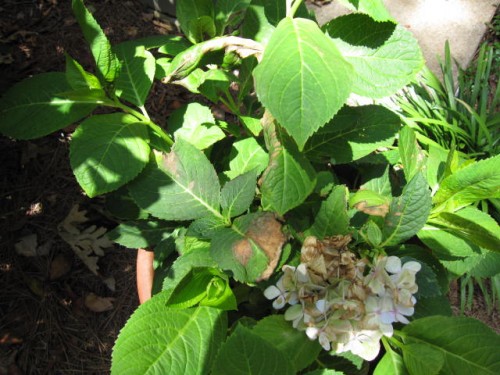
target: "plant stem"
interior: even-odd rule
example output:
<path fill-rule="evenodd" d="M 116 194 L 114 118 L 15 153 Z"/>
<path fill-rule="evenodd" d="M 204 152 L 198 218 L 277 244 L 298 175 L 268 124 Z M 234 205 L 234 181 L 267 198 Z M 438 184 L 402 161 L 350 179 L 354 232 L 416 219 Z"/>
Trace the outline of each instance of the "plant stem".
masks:
<path fill-rule="evenodd" d="M 292 18 L 293 18 L 297 10 L 301 4 L 303 0 L 294 0 L 296 1 L 291 0 L 287 0 L 287 9 L 286 16 Z"/>

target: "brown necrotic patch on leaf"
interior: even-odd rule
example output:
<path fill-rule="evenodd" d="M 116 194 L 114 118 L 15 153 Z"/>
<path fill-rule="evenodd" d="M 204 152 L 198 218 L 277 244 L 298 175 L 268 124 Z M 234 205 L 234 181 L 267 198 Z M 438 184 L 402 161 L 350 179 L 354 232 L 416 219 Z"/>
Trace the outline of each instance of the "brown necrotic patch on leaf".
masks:
<path fill-rule="evenodd" d="M 253 221 L 246 234 L 246 236 L 259 246 L 264 252 L 268 258 L 268 266 L 257 281 L 265 280 L 269 278 L 276 267 L 280 257 L 283 246 L 286 240 L 286 238 L 282 231 L 282 226 L 272 213 L 266 213 L 263 215 L 259 216 Z"/>
<path fill-rule="evenodd" d="M 237 261 L 245 267 L 248 263 L 253 253 L 251 245 L 248 239 L 243 239 L 234 243 L 232 247 L 232 251 L 235 259 Z"/>

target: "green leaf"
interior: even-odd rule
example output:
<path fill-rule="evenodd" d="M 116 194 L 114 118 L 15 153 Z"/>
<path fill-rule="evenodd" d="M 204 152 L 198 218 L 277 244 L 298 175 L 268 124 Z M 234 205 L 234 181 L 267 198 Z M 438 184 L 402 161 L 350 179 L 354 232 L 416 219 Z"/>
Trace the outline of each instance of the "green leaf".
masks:
<path fill-rule="evenodd" d="M 255 334 L 249 329 L 239 324 L 220 349 L 213 366 L 212 373 L 220 375 L 267 375 L 271 374 L 290 375 L 295 374 L 288 358 L 279 350 L 264 339 Z"/>
<path fill-rule="evenodd" d="M 204 73 L 203 82 L 198 88 L 199 92 L 207 98 L 214 103 L 218 103 L 220 99 L 225 93 L 229 92 L 229 87 L 233 79 L 230 74 L 222 70 L 216 69 L 211 69 Z"/>
<path fill-rule="evenodd" d="M 439 187 L 439 185 L 444 175 L 445 167 L 447 160 L 449 151 L 434 146 L 429 144 L 428 153 L 426 168 L 427 172 L 426 177 L 432 191 L 436 191 Z"/>
<path fill-rule="evenodd" d="M 382 358 L 378 363 L 372 375 L 409 375 L 405 367 L 403 362 L 403 358 L 396 352 L 390 349 L 386 351 L 386 352 Z"/>
<path fill-rule="evenodd" d="M 442 205 L 443 209 L 449 211 L 453 211 L 482 199 L 496 198 L 500 198 L 500 170 L 498 167 L 500 164 L 500 154 L 494 157 L 476 162 L 465 167 L 459 170 L 442 180 L 440 187 L 433 199 L 433 203 L 437 205 Z"/>
<path fill-rule="evenodd" d="M 417 41 L 410 32 L 398 25 L 389 39 L 383 45 L 378 48 L 374 49 L 362 46 L 355 46 L 347 43 L 339 39 L 332 39 L 346 61 L 351 64 L 354 69 L 354 80 L 352 86 L 352 91 L 359 95 L 371 98 L 382 98 L 393 94 L 410 82 L 422 68 L 424 64 L 424 60 Z"/>
<path fill-rule="evenodd" d="M 305 375 L 343 375 L 346 373 L 334 370 L 328 369 L 319 369 L 305 373 Z"/>
<path fill-rule="evenodd" d="M 453 314 L 449 299 L 446 295 L 437 296 L 425 298 L 418 298 L 415 307 L 415 312 L 413 316 L 414 319 L 419 319 L 424 317 L 440 315 L 445 316 L 452 316 Z"/>
<path fill-rule="evenodd" d="M 243 37 L 254 40 L 264 45 L 268 44 L 269 40 L 275 29 L 275 27 L 271 24 L 266 16 L 266 13 L 264 4 L 264 0 L 253 0 L 251 4 L 247 9 L 245 15 L 241 28 Z"/>
<path fill-rule="evenodd" d="M 390 14 L 384 5 L 383 0 L 340 0 L 340 3 L 349 8 L 368 15 L 375 20 L 380 22 L 382 21 L 393 20 Z"/>
<path fill-rule="evenodd" d="M 372 191 L 382 196 L 388 197 L 392 196 L 391 182 L 389 176 L 389 170 L 390 166 L 388 165 L 381 168 L 377 166 L 370 165 L 370 169 L 364 173 L 363 179 L 364 181 L 360 188 L 362 190 L 367 190 Z"/>
<path fill-rule="evenodd" d="M 215 27 L 213 19 L 214 17 L 214 8 L 213 1 L 209 0 L 184 0 L 176 2 L 176 15 L 180 25 L 181 29 L 186 37 L 193 43 L 201 42 L 204 38 L 204 31 L 209 31 L 209 37 L 215 36 Z M 206 25 L 210 23 L 213 25 Z"/>
<path fill-rule="evenodd" d="M 103 79 L 108 82 L 113 82 L 119 69 L 119 64 L 113 52 L 109 41 L 101 28 L 93 16 L 84 5 L 82 0 L 72 0 L 72 8 L 76 18 L 84 35 L 85 39 L 89 45 L 99 72 Z"/>
<path fill-rule="evenodd" d="M 326 200 L 322 202 L 320 209 L 316 216 L 313 224 L 310 230 L 312 235 L 322 239 L 328 236 L 347 234 L 349 225 L 349 219 L 347 211 L 347 202 L 348 190 L 345 185 L 336 185 Z"/>
<path fill-rule="evenodd" d="M 215 10 L 214 8 L 216 28 L 218 35 L 223 35 L 225 28 L 229 25 L 236 25 L 242 20 L 246 10 L 252 1 L 250 0 L 218 0 L 215 4 Z"/>
<path fill-rule="evenodd" d="M 321 350 L 321 347 L 318 342 L 307 339 L 304 333 L 292 327 L 292 324 L 284 319 L 283 315 L 272 315 L 260 320 L 255 327 L 253 327 L 252 332 L 272 344 L 274 348 L 278 349 L 288 358 L 296 373 L 305 368 L 313 362 Z"/>
<path fill-rule="evenodd" d="M 235 280 L 243 282 L 252 282 L 269 277 L 278 262 L 282 247 L 286 239 L 281 229 L 281 224 L 275 219 L 273 213 L 259 212 L 241 216 L 235 219 L 231 227 L 222 229 L 215 233 L 212 238 L 210 251 L 211 255 L 216 261 L 220 268 L 231 271 Z"/>
<path fill-rule="evenodd" d="M 117 218 L 127 220 L 142 220 L 146 219 L 149 215 L 147 212 L 139 208 L 130 195 L 126 187 L 122 187 L 117 190 L 110 193 L 105 196 L 106 201 L 105 206 L 111 215 Z"/>
<path fill-rule="evenodd" d="M 185 309 L 195 305 L 215 307 L 224 310 L 236 310 L 237 306 L 236 299 L 229 285 L 229 278 L 225 274 L 218 270 L 213 268 L 193 268 L 174 289 L 167 303 L 169 307 Z"/>
<path fill-rule="evenodd" d="M 118 97 L 131 103 L 139 107 L 143 106 L 147 98 L 151 88 L 155 74 L 156 64 L 155 59 L 151 53 L 142 46 L 135 46 L 128 43 L 121 43 L 114 47 L 114 51 L 121 64 L 119 74 L 115 81 L 115 92 Z"/>
<path fill-rule="evenodd" d="M 368 190 L 358 190 L 355 194 L 351 195 L 349 199 L 349 206 L 365 213 L 369 215 L 385 217 L 389 210 L 390 199 L 375 192 Z"/>
<path fill-rule="evenodd" d="M 71 88 L 75 90 L 84 89 L 103 89 L 97 77 L 90 73 L 85 71 L 83 67 L 75 60 L 71 58 L 67 53 L 66 56 L 66 77 L 67 81 Z"/>
<path fill-rule="evenodd" d="M 71 124 L 86 116 L 94 110 L 97 103 L 93 100 L 73 100 L 65 98 L 61 93 L 71 90 L 64 73 L 42 73 L 22 81 L 9 89 L 2 97 L 0 101 L 0 132 L 7 136 L 20 139 L 31 139 L 44 136 Z"/>
<path fill-rule="evenodd" d="M 385 220 L 383 229 L 384 239 L 382 246 L 390 246 L 395 245 L 408 239 L 414 235 L 423 227 L 427 220 L 431 207 L 431 201 L 430 192 L 426 181 L 420 173 L 417 173 L 404 188 L 401 196 L 392 200 L 389 210 L 389 213 L 385 216 Z"/>
<path fill-rule="evenodd" d="M 150 162 L 140 176 L 129 185 L 130 194 L 139 206 L 159 218 L 167 220 L 191 220 L 212 215 L 218 217 L 223 217 L 219 212 L 220 186 L 215 170 L 204 154 L 182 138 L 176 141 L 169 154 L 162 154 L 160 162 Z"/>
<path fill-rule="evenodd" d="M 240 175 L 225 184 L 221 191 L 221 206 L 223 210 L 223 214 L 229 219 L 239 215 L 247 211 L 251 204 L 255 195 L 256 185 L 256 171 L 251 171 L 241 175 Z"/>
<path fill-rule="evenodd" d="M 194 220 L 190 225 L 188 229 L 188 235 L 191 236 L 197 237 L 201 239 L 209 239 L 213 236 L 215 232 L 227 226 L 230 220 L 224 220 L 220 217 L 211 216 L 207 216 L 199 219 Z"/>
<path fill-rule="evenodd" d="M 463 213 L 459 214 L 455 213 L 442 212 L 432 221 L 444 230 L 475 244 L 483 248 L 491 251 L 500 252 L 500 228 L 498 224 L 493 228 L 488 228 L 476 222 L 470 217 L 463 216 Z M 482 212 L 473 208 L 471 210 L 467 210 L 468 213 L 476 210 Z M 476 212 L 474 216 L 478 216 Z"/>
<path fill-rule="evenodd" d="M 115 190 L 135 178 L 143 169 L 148 162 L 150 150 L 148 144 L 148 132 L 145 124 L 140 122 L 135 117 L 121 113 L 93 116 L 82 123 L 74 133 L 70 148 L 70 162 L 77 181 L 87 194 L 92 197 Z"/>
<path fill-rule="evenodd" d="M 174 133 L 176 139 L 182 138 L 201 150 L 205 149 L 220 140 L 224 138 L 225 134 L 219 127 L 215 125 L 215 120 L 210 109 L 203 105 L 194 102 L 175 110 L 171 115 L 168 120 L 169 131 Z"/>
<path fill-rule="evenodd" d="M 268 167 L 263 174 L 261 180 L 261 193 L 262 195 L 261 204 L 265 211 L 274 211 L 282 215 L 304 202 L 314 189 L 316 182 L 315 172 L 312 166 L 305 156 L 299 152 L 294 142 L 287 137 L 286 134 L 276 134 L 279 130 L 272 127 L 269 131 L 268 142 L 269 152 L 271 156 Z"/>
<path fill-rule="evenodd" d="M 310 159 L 321 161 L 325 160 L 338 164 L 347 163 L 361 158 L 381 147 L 387 147 L 392 145 L 400 125 L 400 118 L 389 110 L 378 105 L 370 105 L 357 107 L 344 107 L 339 112 L 330 122 L 313 135 L 304 147 L 304 151 Z"/>
<path fill-rule="evenodd" d="M 421 344 L 440 353 L 445 358 L 440 374 L 498 374 L 500 370 L 500 359 L 498 355 L 498 348 L 500 344 L 500 336 L 484 324 L 474 319 L 468 318 L 435 316 L 416 320 L 403 328 L 406 344 Z"/>
<path fill-rule="evenodd" d="M 170 309 L 165 306 L 165 295 L 159 294 L 138 308 L 121 331 L 113 349 L 112 359 L 111 374 L 169 374 L 173 375 L 196 374 L 202 375 L 207 373 L 226 335 L 227 325 L 226 313 L 219 309 L 208 307 L 200 307 L 188 309 Z"/>
<path fill-rule="evenodd" d="M 380 22 L 375 20 L 369 16 L 361 13 L 354 13 L 335 18 L 322 27 L 328 34 L 332 38 L 339 38 L 352 45 L 363 46 L 371 48 L 377 48 L 384 44 L 390 37 L 395 30 L 396 24 L 390 21 Z"/>
<path fill-rule="evenodd" d="M 280 22 L 265 49 L 262 61 L 254 70 L 255 86 L 258 98 L 262 103 L 295 140 L 301 150 L 310 136 L 332 118 L 345 102 L 351 90 L 352 68 L 343 58 L 333 43 L 322 33 L 317 24 L 309 20 L 286 18 Z"/>
<path fill-rule="evenodd" d="M 182 36 L 170 35 L 165 35 L 162 37 L 166 38 L 162 44 L 160 48 L 158 48 L 158 52 L 166 55 L 175 56 L 181 52 L 182 52 L 193 45 Z"/>
<path fill-rule="evenodd" d="M 444 363 L 444 354 L 424 344 L 414 343 L 403 345 L 402 349 L 404 362 L 410 375 L 419 375 L 424 374 L 433 375 L 437 375 L 440 371 Z"/>
<path fill-rule="evenodd" d="M 230 154 L 231 161 L 229 163 L 230 170 L 223 173 L 229 178 L 233 179 L 237 176 L 245 173 L 254 170 L 259 174 L 266 168 L 269 162 L 269 157 L 265 150 L 258 144 L 255 138 L 251 137 L 237 141 L 233 144 Z"/>
<path fill-rule="evenodd" d="M 157 221 L 139 221 L 131 221 L 120 224 L 106 235 L 113 241 L 123 246 L 134 249 L 135 248 L 150 248 L 171 235 L 172 232 L 175 228 L 166 223 Z"/>
<path fill-rule="evenodd" d="M 398 147 L 401 158 L 406 181 L 410 181 L 417 173 L 422 172 L 426 164 L 426 158 L 417 142 L 416 136 L 414 130 L 407 126 L 405 126 L 400 130 L 399 135 Z"/>

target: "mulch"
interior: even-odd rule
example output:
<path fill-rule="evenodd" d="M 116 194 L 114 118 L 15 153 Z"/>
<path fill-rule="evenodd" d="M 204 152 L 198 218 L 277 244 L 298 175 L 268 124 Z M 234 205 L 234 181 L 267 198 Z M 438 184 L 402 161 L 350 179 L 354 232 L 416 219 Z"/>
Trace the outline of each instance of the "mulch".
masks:
<path fill-rule="evenodd" d="M 0 136 L 0 374 L 109 374 L 112 347 L 119 331 L 138 304 L 135 288 L 135 251 L 116 246 L 107 250 L 99 262 L 99 275 L 92 273 L 74 253 L 68 244 L 61 239 L 58 227 L 75 205 L 85 209 L 89 220 L 86 224 L 111 228 L 115 224 L 106 216 L 100 199 L 91 200 L 84 195 L 76 182 L 69 166 L 68 149 L 72 129 L 65 129 L 38 140 L 20 141 Z M 92 66 L 92 58 L 72 13 L 70 0 L 3 0 L 0 4 L 0 95 L 15 83 L 34 74 L 51 71 L 64 71 L 66 52 L 88 69 Z M 90 7 L 112 44 L 144 36 L 175 33 L 176 29 L 170 20 L 157 17 L 138 0 L 87 0 L 86 5 Z M 192 98 L 189 93 L 176 87 L 155 84 L 147 107 L 157 123 L 162 124 L 172 109 Z M 27 257 L 16 252 L 15 245 L 19 240 L 34 235 L 39 246 L 45 249 L 43 255 Z M 95 312 L 86 307 L 85 298 L 92 293 L 103 298 L 111 298 L 113 306 L 109 311 Z M 105 279 L 115 279 L 115 291 L 105 284 Z M 498 322 L 498 312 L 489 318 Z M 477 309 L 485 311 L 484 305 L 479 304 Z"/>

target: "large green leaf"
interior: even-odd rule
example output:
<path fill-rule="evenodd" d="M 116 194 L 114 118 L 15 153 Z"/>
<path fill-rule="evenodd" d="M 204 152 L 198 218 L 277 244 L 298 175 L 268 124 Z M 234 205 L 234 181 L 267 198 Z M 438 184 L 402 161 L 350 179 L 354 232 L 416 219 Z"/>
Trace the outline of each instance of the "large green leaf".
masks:
<path fill-rule="evenodd" d="M 382 98 L 393 94 L 410 82 L 422 68 L 424 64 L 424 60 L 417 41 L 410 32 L 398 25 L 389 39 L 381 46 L 374 49 L 358 45 L 356 46 L 349 44 L 339 39 L 332 39 L 341 52 L 347 62 L 351 64 L 355 71 L 352 91 L 357 94 L 371 98 Z"/>
<path fill-rule="evenodd" d="M 281 215 L 298 206 L 311 194 L 314 189 L 316 181 L 315 171 L 310 163 L 304 155 L 300 153 L 292 140 L 284 134 L 276 134 L 280 130 L 271 127 L 268 133 L 268 142 L 269 152 L 271 156 L 268 166 L 261 179 L 261 195 L 262 193 L 261 205 L 265 210 L 278 212 Z"/>
<path fill-rule="evenodd" d="M 244 20 L 241 27 L 243 37 L 252 39 L 266 46 L 275 29 L 275 27 L 271 24 L 266 16 L 264 0 L 253 0 L 249 7 L 247 8 Z"/>
<path fill-rule="evenodd" d="M 354 107 L 344 107 L 339 112 L 331 121 L 310 138 L 304 147 L 304 151 L 308 157 L 317 160 L 326 160 L 338 164 L 347 163 L 361 158 L 381 147 L 387 147 L 392 145 L 400 125 L 400 121 L 399 117 L 389 110 L 380 106 L 374 105 Z"/>
<path fill-rule="evenodd" d="M 142 220 L 138 221 L 133 221 L 122 223 L 107 234 L 110 239 L 123 246 L 130 248 L 141 248 L 152 247 L 171 234 L 174 229 L 172 226 L 160 221 L 149 221 Z"/>
<path fill-rule="evenodd" d="M 444 358 L 444 363 L 440 373 L 446 375 L 474 374 L 495 375 L 500 373 L 500 358 L 497 351 L 500 346 L 500 337 L 489 327 L 477 320 L 468 318 L 435 316 L 416 320 L 403 328 L 406 344 L 421 344 L 441 354 Z M 402 346 L 403 352 L 406 346 Z"/>
<path fill-rule="evenodd" d="M 403 167 L 404 174 L 407 181 L 410 181 L 417 173 L 422 172 L 426 164 L 425 156 L 417 142 L 414 130 L 407 126 L 405 126 L 399 131 L 398 147 Z"/>
<path fill-rule="evenodd" d="M 137 176 L 148 162 L 150 150 L 148 143 L 148 132 L 145 124 L 140 122 L 135 117 L 121 113 L 93 116 L 82 123 L 74 133 L 70 148 L 70 160 L 73 171 L 77 180 L 86 193 L 91 197 L 115 190 Z"/>
<path fill-rule="evenodd" d="M 381 246 L 388 246 L 395 245 L 408 239 L 414 235 L 423 227 L 427 220 L 431 207 L 431 198 L 429 189 L 426 181 L 422 175 L 418 172 L 404 188 L 401 196 L 392 200 L 389 210 L 389 213 L 385 216 L 385 220 L 383 229 L 384 241 Z"/>
<path fill-rule="evenodd" d="M 310 230 L 312 235 L 322 239 L 328 236 L 343 234 L 347 233 L 349 225 L 349 217 L 347 211 L 347 203 L 348 191 L 346 185 L 336 185 L 326 200 L 322 202 L 320 209 L 316 216 L 313 224 Z"/>
<path fill-rule="evenodd" d="M 131 103 L 139 107 L 143 106 L 151 89 L 155 73 L 156 65 L 154 56 L 142 46 L 138 46 L 128 43 L 121 43 L 113 48 L 121 64 L 121 68 L 118 76 L 115 81 L 115 92 L 118 97 Z"/>
<path fill-rule="evenodd" d="M 437 351 L 425 344 L 416 343 L 405 344 L 403 348 L 403 359 L 410 375 L 422 375 L 420 374 L 437 375 L 440 371 L 444 362 L 443 352 Z"/>
<path fill-rule="evenodd" d="M 210 0 L 184 0 L 176 2 L 176 15 L 180 25 L 181 29 L 188 39 L 193 43 L 202 42 L 204 34 L 208 31 L 209 36 L 211 37 L 215 36 L 214 11 L 214 2 Z"/>
<path fill-rule="evenodd" d="M 220 375 L 267 375 L 271 374 L 290 375 L 295 374 L 292 366 L 288 358 L 272 344 L 241 325 L 238 325 L 235 330 L 220 349 L 214 364 L 212 373 Z"/>
<path fill-rule="evenodd" d="M 384 21 L 391 20 L 392 18 L 390 14 L 384 4 L 383 0 L 339 0 L 340 3 L 348 7 L 349 9 L 364 13 L 368 15 L 377 21 L 381 22 Z"/>
<path fill-rule="evenodd" d="M 31 139 L 44 136 L 71 124 L 91 113 L 96 106 L 96 100 L 74 100 L 66 98 L 62 93 L 69 91 L 72 87 L 67 83 L 65 73 L 43 73 L 27 79 L 10 88 L 2 97 L 0 101 L 0 132 L 4 135 L 20 139 Z"/>
<path fill-rule="evenodd" d="M 444 178 L 441 182 L 440 187 L 433 199 L 433 203 L 444 206 L 442 208 L 449 211 L 458 209 L 482 199 L 496 198 L 500 197 L 500 161 L 500 155 L 471 164 Z"/>
<path fill-rule="evenodd" d="M 174 133 L 176 139 L 182 138 L 201 150 L 205 149 L 225 137 L 224 133 L 215 123 L 215 119 L 210 109 L 203 105 L 194 102 L 175 110 L 168 119 L 169 132 Z"/>
<path fill-rule="evenodd" d="M 103 89 L 97 77 L 90 73 L 85 71 L 83 67 L 75 60 L 71 58 L 67 53 L 66 56 L 66 77 L 67 81 L 71 88 L 75 90 L 86 89 Z"/>
<path fill-rule="evenodd" d="M 219 309 L 208 307 L 201 307 L 186 309 L 170 309 L 165 306 L 167 295 L 159 294 L 143 305 L 134 313 L 120 333 L 113 349 L 111 373 L 119 375 L 154 374 L 169 374 L 173 375 L 198 374 L 202 375 L 208 373 L 214 358 L 226 335 L 227 325 L 226 313 Z"/>
<path fill-rule="evenodd" d="M 234 143 L 230 153 L 229 171 L 224 172 L 226 176 L 232 179 L 241 174 L 254 170 L 259 174 L 266 168 L 269 162 L 269 156 L 266 152 L 257 142 L 254 137 L 238 140 Z"/>
<path fill-rule="evenodd" d="M 299 331 L 292 326 L 291 322 L 286 321 L 282 315 L 272 315 L 260 320 L 255 327 L 253 327 L 252 332 L 272 344 L 275 348 L 280 350 L 290 361 L 296 373 L 308 366 L 315 360 L 322 348 L 317 341 L 308 340 L 303 332 Z"/>
<path fill-rule="evenodd" d="M 255 88 L 259 99 L 262 103 L 295 140 L 301 150 L 309 137 L 329 120 L 342 106 L 346 100 L 351 90 L 351 83 L 353 74 L 351 66 L 345 61 L 333 43 L 322 33 L 317 24 L 309 20 L 286 18 L 280 22 L 266 47 L 262 61 L 254 70 Z"/>
<path fill-rule="evenodd" d="M 396 352 L 389 348 L 386 352 L 382 358 L 378 363 L 374 371 L 373 375 L 409 375 L 405 367 L 403 362 L 403 358 Z"/>
<path fill-rule="evenodd" d="M 119 63 L 111 48 L 110 43 L 103 31 L 93 16 L 84 5 L 82 0 L 72 0 L 72 9 L 84 35 L 85 39 L 89 45 L 99 72 L 103 79 L 108 82 L 113 82 L 119 69 Z"/>
<path fill-rule="evenodd" d="M 169 154 L 163 154 L 161 160 L 149 163 L 140 177 L 130 184 L 129 188 L 131 195 L 138 205 L 156 217 L 168 220 L 191 220 L 211 215 L 221 217 L 219 212 L 220 186 L 218 178 L 212 165 L 202 152 L 186 141 L 181 138 L 176 141 Z"/>
<path fill-rule="evenodd" d="M 251 171 L 241 175 L 240 175 L 225 184 L 221 191 L 221 206 L 226 217 L 229 218 L 237 216 L 245 212 L 250 206 L 255 195 L 256 185 L 256 171 Z"/>

